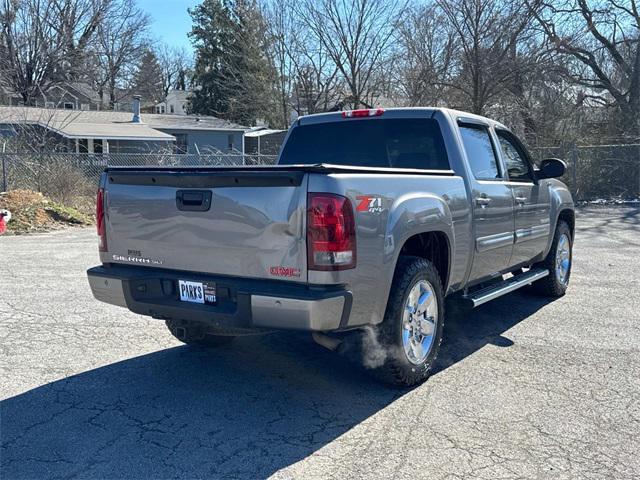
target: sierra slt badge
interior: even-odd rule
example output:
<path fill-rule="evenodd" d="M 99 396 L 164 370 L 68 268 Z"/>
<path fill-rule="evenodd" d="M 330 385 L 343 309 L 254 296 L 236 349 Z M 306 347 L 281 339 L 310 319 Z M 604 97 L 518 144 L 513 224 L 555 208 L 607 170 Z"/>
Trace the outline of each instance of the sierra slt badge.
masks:
<path fill-rule="evenodd" d="M 112 257 L 114 261 L 122 262 L 126 262 L 139 264 L 158 265 L 162 265 L 164 261 L 152 259 L 140 257 L 130 256 L 126 256 L 114 254 L 113 253 Z"/>

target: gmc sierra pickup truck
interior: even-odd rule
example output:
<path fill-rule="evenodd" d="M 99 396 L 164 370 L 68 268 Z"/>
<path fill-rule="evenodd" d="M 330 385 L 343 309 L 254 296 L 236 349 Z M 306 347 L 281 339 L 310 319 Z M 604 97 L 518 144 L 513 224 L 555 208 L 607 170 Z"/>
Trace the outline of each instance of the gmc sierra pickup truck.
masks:
<path fill-rule="evenodd" d="M 567 166 L 558 159 L 543 160 L 537 167 L 519 139 L 502 124 L 473 114 L 438 108 L 356 110 L 300 117 L 290 129 L 276 165 L 255 167 L 149 168 L 110 168 L 102 175 L 97 196 L 97 221 L 101 265 L 88 271 L 89 283 L 96 299 L 165 321 L 170 333 L 187 344 L 211 346 L 224 344 L 239 336 L 285 329 L 310 330 L 318 343 L 334 348 L 343 337 L 370 331 L 388 354 L 372 371 L 393 384 L 410 385 L 426 380 L 437 354 L 443 333 L 446 300 L 474 307 L 531 283 L 542 295 L 563 296 L 570 278 L 574 227 L 574 205 L 568 188 L 555 178 L 563 175 Z"/>

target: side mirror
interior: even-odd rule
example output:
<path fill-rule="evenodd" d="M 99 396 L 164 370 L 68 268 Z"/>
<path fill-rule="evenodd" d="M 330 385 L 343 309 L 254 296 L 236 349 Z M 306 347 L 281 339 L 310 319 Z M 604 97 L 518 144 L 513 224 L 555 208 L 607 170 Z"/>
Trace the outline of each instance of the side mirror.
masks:
<path fill-rule="evenodd" d="M 542 161 L 540 165 L 539 169 L 536 173 L 538 179 L 556 178 L 560 177 L 564 175 L 567 169 L 566 163 L 562 160 L 555 158 L 550 158 Z"/>

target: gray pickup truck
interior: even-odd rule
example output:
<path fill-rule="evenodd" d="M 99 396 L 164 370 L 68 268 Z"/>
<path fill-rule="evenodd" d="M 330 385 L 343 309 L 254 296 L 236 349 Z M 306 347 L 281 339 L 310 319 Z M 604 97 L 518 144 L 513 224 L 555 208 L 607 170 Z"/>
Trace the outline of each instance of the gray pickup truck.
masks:
<path fill-rule="evenodd" d="M 411 385 L 426 379 L 435 360 L 443 334 L 445 301 L 474 307 L 531 283 L 542 295 L 563 296 L 569 281 L 574 233 L 574 205 L 568 188 L 555 178 L 563 175 L 567 166 L 560 160 L 548 159 L 535 166 L 521 141 L 504 126 L 487 118 L 441 108 L 355 110 L 302 117 L 290 128 L 276 166 L 173 168 L 108 168 L 101 178 L 97 199 L 97 221 L 102 265 L 88 270 L 89 283 L 96 299 L 165 321 L 170 332 L 184 343 L 211 346 L 227 343 L 235 337 L 284 329 L 310 330 L 318 343 L 336 349 L 342 338 L 367 331 L 388 354 L 372 370 L 381 378 L 394 384 Z"/>

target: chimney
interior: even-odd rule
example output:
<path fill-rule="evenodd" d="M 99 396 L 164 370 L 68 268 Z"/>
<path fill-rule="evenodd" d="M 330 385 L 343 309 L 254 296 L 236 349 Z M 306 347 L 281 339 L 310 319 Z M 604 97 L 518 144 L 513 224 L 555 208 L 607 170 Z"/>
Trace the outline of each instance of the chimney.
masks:
<path fill-rule="evenodd" d="M 140 110 L 141 95 L 134 95 L 133 97 L 133 101 L 132 106 L 133 114 L 132 123 L 141 123 Z"/>

